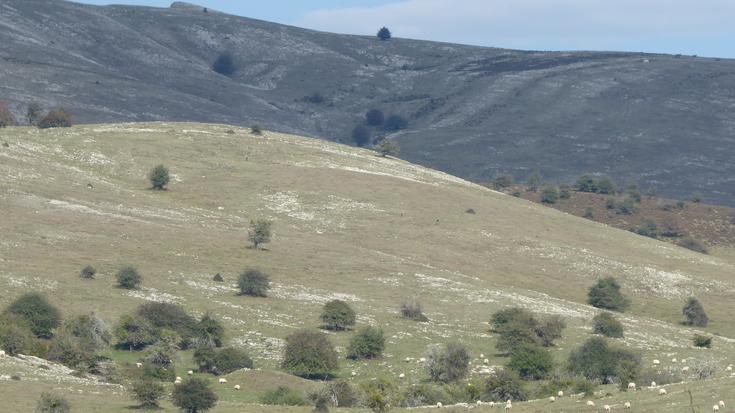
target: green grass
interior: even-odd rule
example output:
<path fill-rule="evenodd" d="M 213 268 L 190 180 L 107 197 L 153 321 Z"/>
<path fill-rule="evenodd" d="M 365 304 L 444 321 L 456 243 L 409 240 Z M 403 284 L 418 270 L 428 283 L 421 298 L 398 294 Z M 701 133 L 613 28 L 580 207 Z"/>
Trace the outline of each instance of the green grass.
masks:
<path fill-rule="evenodd" d="M 486 324 L 494 310 L 517 304 L 543 314 L 562 314 L 569 326 L 553 355 L 561 363 L 571 348 L 589 336 L 594 310 L 585 304 L 587 288 L 600 276 L 617 276 L 634 305 L 622 318 L 627 336 L 615 342 L 640 351 L 647 367 L 653 359 L 692 358 L 691 364 L 711 359 L 725 365 L 735 362 L 735 319 L 735 253 L 722 248 L 707 256 L 565 214 L 394 159 L 377 157 L 372 151 L 268 132 L 262 138 L 222 125 L 153 123 L 149 124 L 94 125 L 52 130 L 8 128 L 0 132 L 9 146 L 0 148 L 0 209 L 4 213 L 0 223 L 0 306 L 26 291 L 41 290 L 66 316 L 95 311 L 111 324 L 147 299 L 174 300 L 198 316 L 209 310 L 226 323 L 228 344 L 248 349 L 259 371 L 233 373 L 217 390 L 222 400 L 215 411 L 284 411 L 252 405 L 264 391 L 284 382 L 305 390 L 312 384 L 277 372 L 283 337 L 301 328 L 318 328 L 321 305 L 332 297 L 346 300 L 358 312 L 358 325 L 373 324 L 383 327 L 388 341 L 384 359 L 354 362 L 344 359 L 344 348 L 353 332 L 329 334 L 341 353 L 339 376 L 358 383 L 380 375 L 406 374 L 405 385 L 426 379 L 421 364 L 404 358 L 421 358 L 429 345 L 458 339 L 471 347 L 473 369 L 478 370 L 482 352 L 494 366 L 507 361 L 494 355 L 494 340 Z M 134 402 L 119 389 L 40 378 L 36 381 L 2 382 L 0 397 L 22 412 L 45 387 L 82 390 L 69 398 L 87 411 L 125 411 Z M 690 339 L 697 330 L 679 325 L 683 303 L 691 293 L 702 301 L 712 321 L 704 333 L 720 335 L 711 350 L 693 349 Z M 258 267 L 270 275 L 274 285 L 268 298 L 236 296 L 236 275 L 248 267 Z M 248 221 L 258 218 L 273 219 L 273 240 L 263 252 L 246 248 Z M 136 266 L 144 278 L 142 290 L 132 292 L 115 287 L 114 273 L 125 263 Z M 415 323 L 398 317 L 400 301 L 413 294 L 420 298 L 431 323 Z M 168 191 L 150 191 L 146 173 L 157 164 L 167 165 L 173 177 Z M 717 381 L 692 383 L 698 401 L 734 386 L 722 370 Z M 641 392 L 635 402 L 654 407 L 671 402 L 673 411 L 688 411 L 676 395 L 648 400 Z M 116 351 L 111 354 L 129 372 L 141 354 Z M 95 280 L 82 280 L 77 273 L 89 263 L 99 270 Z M 176 369 L 180 376 L 193 367 L 188 353 L 182 353 Z M 549 408 L 539 403 L 514 405 L 514 411 L 539 411 Z M 560 401 L 553 409 L 574 409 L 579 405 Z M 224 284 L 210 281 L 218 271 L 226 278 Z M 231 388 L 237 383 L 244 385 L 239 393 Z"/>

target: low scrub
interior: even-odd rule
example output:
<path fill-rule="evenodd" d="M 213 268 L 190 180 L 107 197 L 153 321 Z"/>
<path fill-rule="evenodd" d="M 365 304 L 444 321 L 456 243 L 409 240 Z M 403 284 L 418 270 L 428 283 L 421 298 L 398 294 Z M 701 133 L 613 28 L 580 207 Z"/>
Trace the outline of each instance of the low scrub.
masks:
<path fill-rule="evenodd" d="M 301 406 L 304 406 L 308 404 L 302 392 L 293 389 L 284 385 L 282 385 L 274 389 L 266 391 L 260 398 L 260 403 L 267 405 Z"/>

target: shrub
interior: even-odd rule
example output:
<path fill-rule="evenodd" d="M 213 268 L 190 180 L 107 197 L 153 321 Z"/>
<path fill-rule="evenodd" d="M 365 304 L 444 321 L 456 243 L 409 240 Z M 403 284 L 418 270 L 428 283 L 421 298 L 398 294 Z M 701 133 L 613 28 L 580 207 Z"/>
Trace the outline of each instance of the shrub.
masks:
<path fill-rule="evenodd" d="M 511 370 L 504 369 L 493 372 L 485 382 L 483 395 L 485 399 L 489 399 L 496 402 L 504 402 L 507 400 L 520 401 L 524 401 L 528 399 L 528 395 L 524 389 L 523 384 L 519 376 Z"/>
<path fill-rule="evenodd" d="M 157 190 L 164 190 L 170 181 L 169 170 L 163 165 L 157 165 L 150 171 L 149 175 L 149 179 L 151 183 L 152 189 Z"/>
<path fill-rule="evenodd" d="M 70 405 L 68 401 L 62 396 L 54 393 L 43 392 L 40 398 L 37 403 L 35 410 L 35 413 L 70 413 Z"/>
<path fill-rule="evenodd" d="M 200 378 L 189 378 L 178 385 L 174 386 L 172 394 L 172 400 L 173 404 L 188 413 L 194 413 L 206 411 L 214 407 L 217 401 L 217 396 L 210 388 L 208 382 Z"/>
<path fill-rule="evenodd" d="M 537 380 L 545 378 L 550 374 L 554 366 L 553 358 L 550 353 L 538 345 L 524 344 L 512 352 L 511 358 L 507 365 L 508 368 L 517 372 L 523 378 L 527 380 Z"/>
<path fill-rule="evenodd" d="M 547 347 L 554 345 L 554 340 L 560 338 L 562 332 L 566 325 L 563 319 L 557 316 L 553 316 L 540 322 L 535 318 L 534 314 L 524 309 L 513 307 L 498 311 L 490 318 L 491 330 L 498 334 L 496 348 L 503 353 L 509 354 L 522 345 L 527 344 L 543 345 Z"/>
<path fill-rule="evenodd" d="M 29 126 L 37 126 L 38 123 L 42 115 L 43 110 L 40 104 L 36 102 L 32 102 L 28 104 L 26 112 L 26 120 Z"/>
<path fill-rule="evenodd" d="M 712 344 L 712 337 L 702 335 L 698 334 L 695 334 L 693 338 L 693 342 L 694 346 L 702 348 L 711 348 Z"/>
<path fill-rule="evenodd" d="M 429 320 L 423 313 L 422 305 L 418 300 L 414 299 L 409 299 L 404 301 L 401 305 L 400 311 L 401 317 L 411 320 L 421 322 L 428 322 Z"/>
<path fill-rule="evenodd" d="M 648 237 L 654 238 L 658 238 L 660 233 L 657 224 L 652 219 L 646 219 L 641 222 L 641 224 L 636 231 L 637 234 Z"/>
<path fill-rule="evenodd" d="M 594 208 L 590 207 L 587 207 L 583 215 L 584 218 L 593 219 L 594 219 L 595 215 L 594 212 Z"/>
<path fill-rule="evenodd" d="M 244 350 L 233 348 L 224 348 L 215 352 L 213 360 L 213 367 L 209 372 L 218 375 L 228 374 L 234 371 L 246 368 L 251 370 L 253 367 L 253 361 Z"/>
<path fill-rule="evenodd" d="M 159 330 L 159 337 L 161 330 L 169 330 L 177 333 L 182 339 L 186 339 L 190 338 L 197 322 L 195 318 L 191 316 L 180 306 L 176 304 L 160 302 L 148 302 L 139 306 L 136 311 L 136 315 L 149 321 L 152 326 Z"/>
<path fill-rule="evenodd" d="M 117 283 L 120 288 L 129 289 L 138 289 L 142 282 L 142 278 L 135 268 L 131 266 L 126 266 L 121 268 L 116 275 Z"/>
<path fill-rule="evenodd" d="M 569 186 L 567 185 L 561 185 L 559 188 L 559 198 L 562 199 L 570 199 L 571 197 L 571 190 Z"/>
<path fill-rule="evenodd" d="M 695 326 L 704 327 L 708 325 L 709 319 L 702 305 L 699 300 L 694 297 L 690 297 L 685 305 L 682 310 L 682 314 L 686 317 L 684 324 Z"/>
<path fill-rule="evenodd" d="M 38 122 L 37 127 L 43 129 L 49 128 L 64 127 L 68 127 L 72 126 L 72 119 L 71 115 L 62 108 L 59 108 L 52 110 Z"/>
<path fill-rule="evenodd" d="M 617 191 L 616 185 L 611 178 L 607 177 L 603 177 L 597 181 L 596 186 L 596 192 L 601 194 L 605 194 L 614 195 Z"/>
<path fill-rule="evenodd" d="M 17 315 L 9 314 L 5 314 L 0 317 L 0 349 L 4 350 L 8 355 L 13 356 L 20 354 L 31 354 L 32 350 L 35 345 L 35 338 L 31 330 L 28 322 L 23 318 Z"/>
<path fill-rule="evenodd" d="M 354 326 L 356 319 L 356 315 L 354 311 L 346 302 L 339 300 L 333 300 L 328 302 L 324 305 L 322 313 L 320 317 L 324 324 L 324 328 L 328 330 L 341 331 Z"/>
<path fill-rule="evenodd" d="M 535 192 L 539 189 L 538 188 L 542 182 L 542 177 L 539 171 L 535 169 L 531 174 L 526 180 L 526 184 L 529 190 Z"/>
<path fill-rule="evenodd" d="M 594 381 L 584 378 L 577 380 L 572 388 L 575 394 L 582 394 L 585 396 L 592 396 L 597 388 L 597 384 Z"/>
<path fill-rule="evenodd" d="M 550 347 L 554 345 L 554 341 L 562 337 L 562 332 L 566 327 L 566 323 L 560 316 L 550 316 L 550 317 L 540 322 L 535 329 L 535 333 L 541 340 L 542 347 Z"/>
<path fill-rule="evenodd" d="M 269 243 L 271 238 L 271 228 L 272 224 L 270 221 L 263 219 L 259 219 L 250 222 L 250 227 L 248 231 L 248 239 L 251 243 L 253 248 L 257 250 L 262 244 Z"/>
<path fill-rule="evenodd" d="M 82 269 L 80 273 L 80 277 L 87 279 L 93 279 L 96 274 L 96 269 L 90 265 L 87 265 Z"/>
<path fill-rule="evenodd" d="M 639 380 L 643 383 L 648 383 L 655 382 L 659 385 L 663 385 L 681 382 L 682 380 L 678 373 L 678 369 L 673 369 L 675 368 L 661 370 L 653 369 L 648 368 L 642 371 L 639 376 Z"/>
<path fill-rule="evenodd" d="M 212 65 L 212 69 L 216 72 L 225 76 L 230 76 L 237 70 L 234 57 L 231 53 L 227 52 L 223 52 L 216 58 Z"/>
<path fill-rule="evenodd" d="M 258 136 L 262 135 L 263 133 L 263 129 L 260 125 L 256 124 L 255 124 L 251 126 L 251 134 Z"/>
<path fill-rule="evenodd" d="M 622 312 L 629 307 L 630 302 L 620 291 L 620 286 L 614 277 L 608 277 L 599 280 L 595 285 L 591 287 L 588 293 L 588 303 L 593 306 L 599 308 Z"/>
<path fill-rule="evenodd" d="M 382 329 L 370 326 L 365 326 L 356 335 L 352 337 L 347 348 L 347 357 L 351 359 L 369 359 L 379 357 L 382 355 L 385 347 L 385 339 Z"/>
<path fill-rule="evenodd" d="M 310 95 L 304 96 L 303 101 L 314 104 L 320 104 L 324 102 L 325 100 L 324 96 L 317 92 L 314 93 Z"/>
<path fill-rule="evenodd" d="M 325 390 L 332 401 L 335 407 L 351 407 L 355 405 L 357 401 L 357 396 L 352 386 L 345 380 L 337 380 L 325 384 Z"/>
<path fill-rule="evenodd" d="M 500 190 L 506 189 L 510 187 L 514 184 L 514 180 L 512 176 L 510 175 L 499 175 L 501 176 L 496 177 L 493 182 L 495 189 Z"/>
<path fill-rule="evenodd" d="M 162 384 L 152 380 L 146 379 L 140 380 L 133 383 L 131 390 L 134 399 L 140 403 L 141 407 L 146 409 L 157 408 L 159 401 L 165 394 L 165 390 Z"/>
<path fill-rule="evenodd" d="M 403 406 L 411 408 L 436 405 L 439 402 L 447 404 L 451 401 L 450 397 L 445 390 L 443 386 L 439 386 L 426 383 L 421 383 L 416 385 L 410 386 L 405 390 L 402 398 Z"/>
<path fill-rule="evenodd" d="M 383 378 L 379 378 L 362 384 L 361 388 L 363 395 L 363 404 L 374 412 L 377 413 L 383 413 L 388 411 L 392 406 L 396 406 L 400 404 L 400 396 L 398 388 L 393 382 Z"/>
<path fill-rule="evenodd" d="M 310 379 L 317 378 L 330 378 L 338 368 L 338 357 L 333 345 L 329 340 L 325 334 L 313 331 L 300 331 L 287 336 L 282 363 L 282 368 L 286 371 L 294 375 Z"/>
<path fill-rule="evenodd" d="M 220 273 L 218 273 L 213 277 L 213 281 L 218 282 L 223 282 L 224 280 L 224 279 Z"/>
<path fill-rule="evenodd" d="M 389 29 L 385 27 L 383 27 L 377 32 L 377 36 L 380 40 L 384 41 L 388 40 L 392 37 L 391 33 Z"/>
<path fill-rule="evenodd" d="M 36 337 L 45 338 L 51 338 L 53 329 L 59 326 L 61 321 L 61 317 L 57 308 L 48 303 L 45 297 L 38 293 L 26 293 L 18 298 L 8 306 L 4 313 L 17 315 L 27 321 L 30 329 Z"/>
<path fill-rule="evenodd" d="M 260 403 L 268 405 L 303 406 L 307 404 L 306 400 L 304 399 L 303 394 L 285 385 L 282 385 L 276 388 L 266 391 L 260 398 Z"/>
<path fill-rule="evenodd" d="M 367 124 L 371 126 L 378 126 L 382 125 L 385 120 L 384 114 L 381 110 L 377 109 L 372 109 L 367 111 L 365 117 Z"/>
<path fill-rule="evenodd" d="M 241 295 L 247 295 L 255 297 L 267 297 L 267 292 L 270 288 L 270 280 L 268 275 L 256 269 L 247 269 L 241 273 L 238 280 L 238 287 Z"/>
<path fill-rule="evenodd" d="M 14 116 L 10 111 L 8 105 L 4 102 L 0 102 L 0 128 L 11 126 L 16 126 L 17 124 L 16 120 Z"/>
<path fill-rule="evenodd" d="M 680 246 L 687 249 L 704 254 L 708 254 L 708 249 L 705 244 L 699 241 L 692 238 L 685 238 L 676 243 Z"/>
<path fill-rule="evenodd" d="M 330 405 L 329 395 L 325 392 L 324 388 L 320 389 L 314 389 L 308 393 L 307 398 L 311 401 L 314 406 L 313 412 L 318 413 L 325 413 L 329 411 L 329 403 Z"/>
<path fill-rule="evenodd" d="M 596 315 L 593 319 L 593 332 L 596 334 L 600 334 L 607 337 L 622 338 L 624 333 L 623 325 L 611 314 L 607 312 L 603 312 Z"/>
<path fill-rule="evenodd" d="M 407 120 L 401 116 L 396 114 L 394 114 L 385 119 L 384 125 L 384 130 L 389 131 L 396 131 L 404 129 L 408 126 Z"/>
<path fill-rule="evenodd" d="M 193 360 L 197 365 L 200 372 L 204 373 L 208 373 L 214 370 L 215 366 L 215 358 L 217 350 L 211 347 L 207 346 L 203 346 L 196 348 L 193 354 Z"/>
<path fill-rule="evenodd" d="M 633 380 L 638 374 L 638 369 L 640 364 L 640 360 L 638 356 L 626 350 L 621 349 L 617 349 L 610 347 L 605 339 L 598 337 L 594 337 L 589 339 L 578 348 L 573 350 L 569 356 L 569 370 L 574 373 L 581 375 L 592 380 L 596 379 L 601 381 L 605 384 L 610 383 L 617 379 L 618 381 L 626 383 Z"/>
<path fill-rule="evenodd" d="M 545 187 L 542 192 L 541 197 L 541 203 L 554 204 L 558 201 L 559 197 L 559 190 L 555 187 Z"/>
<path fill-rule="evenodd" d="M 357 146 L 362 147 L 366 146 L 370 141 L 371 137 L 371 133 L 369 129 L 363 125 L 358 125 L 353 128 L 351 136 L 353 140 Z"/>
<path fill-rule="evenodd" d="M 193 328 L 193 340 L 195 346 L 222 347 L 225 333 L 224 326 L 209 313 L 205 313 Z"/>
<path fill-rule="evenodd" d="M 377 149 L 381 156 L 385 157 L 389 155 L 394 156 L 398 154 L 400 148 L 397 142 L 387 139 L 383 139 L 377 144 Z"/>
<path fill-rule="evenodd" d="M 703 196 L 704 195 L 700 192 L 695 192 L 692 194 L 691 201 L 691 202 L 695 203 L 699 203 L 702 202 Z"/>
<path fill-rule="evenodd" d="M 431 348 L 427 357 L 426 369 L 432 381 L 438 382 L 451 383 L 462 379 L 468 374 L 470 357 L 468 350 L 464 345 L 457 343 L 448 343 L 444 348 L 439 348 L 435 346 Z"/>
<path fill-rule="evenodd" d="M 154 343 L 158 338 L 158 333 L 151 323 L 143 317 L 139 316 L 123 315 L 115 329 L 115 336 L 117 340 L 117 346 L 120 348 L 126 348 L 132 350 L 140 349 Z"/>
<path fill-rule="evenodd" d="M 74 336 L 68 331 L 63 331 L 56 334 L 51 341 L 47 356 L 48 360 L 56 361 L 81 372 L 89 371 L 94 364 L 96 354 L 95 353 L 96 349 L 93 343 L 88 340 L 84 340 Z"/>
<path fill-rule="evenodd" d="M 580 176 L 577 180 L 575 184 L 575 189 L 581 192 L 586 192 L 595 193 L 598 191 L 597 180 L 593 176 L 585 174 L 585 175 Z"/>

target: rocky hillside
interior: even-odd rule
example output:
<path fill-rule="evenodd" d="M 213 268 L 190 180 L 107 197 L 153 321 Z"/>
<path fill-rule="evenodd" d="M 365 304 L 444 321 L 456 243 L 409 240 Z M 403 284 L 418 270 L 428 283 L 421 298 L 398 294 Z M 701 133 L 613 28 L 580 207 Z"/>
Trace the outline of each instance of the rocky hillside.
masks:
<path fill-rule="evenodd" d="M 735 161 L 735 60 L 630 53 L 588 52 L 534 52 L 475 47 L 395 38 L 384 43 L 373 36 L 349 36 L 318 32 L 214 12 L 179 4 L 172 8 L 98 7 L 53 0 L 0 0 L 0 100 L 7 100 L 16 114 L 21 115 L 27 102 L 37 100 L 48 106 L 63 105 L 72 111 L 79 122 L 179 120 L 257 124 L 282 131 L 346 141 L 367 110 L 375 107 L 408 120 L 408 128 L 395 132 L 372 131 L 374 137 L 386 134 L 399 141 L 405 159 L 478 181 L 488 180 L 498 173 L 510 173 L 522 179 L 537 167 L 550 180 L 569 181 L 582 172 L 609 174 L 622 183 L 636 183 L 676 199 L 701 190 L 707 201 L 734 205 Z M 224 52 L 234 56 L 233 72 L 227 76 L 212 71 L 213 62 Z M 303 99 L 318 93 L 317 99 Z"/>

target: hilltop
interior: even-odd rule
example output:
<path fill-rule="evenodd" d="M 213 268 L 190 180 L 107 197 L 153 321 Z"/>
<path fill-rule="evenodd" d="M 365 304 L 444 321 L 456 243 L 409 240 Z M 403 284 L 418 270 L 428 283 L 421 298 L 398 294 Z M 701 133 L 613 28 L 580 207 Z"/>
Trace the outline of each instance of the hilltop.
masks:
<path fill-rule="evenodd" d="M 0 182 L 0 232 L 0 308 L 25 291 L 41 291 L 68 316 L 95 311 L 111 324 L 145 301 L 175 302 L 197 316 L 209 311 L 225 322 L 228 343 L 249 351 L 257 369 L 227 374 L 228 382 L 244 384 L 240 393 L 227 386 L 216 387 L 221 400 L 215 412 L 284 410 L 251 404 L 266 390 L 284 383 L 303 390 L 315 384 L 280 372 L 278 367 L 285 335 L 302 328 L 316 329 L 322 303 L 338 297 L 356 308 L 359 325 L 382 325 L 388 340 L 384 358 L 368 361 L 340 360 L 339 376 L 357 383 L 383 374 L 395 378 L 404 373 L 408 384 L 423 381 L 425 374 L 416 362 L 432 344 L 458 340 L 470 346 L 472 379 L 486 377 L 483 352 L 493 367 L 506 362 L 494 352 L 495 335 L 488 331 L 490 314 L 508 306 L 521 306 L 543 315 L 562 315 L 569 323 L 563 338 L 552 351 L 558 362 L 590 334 L 590 318 L 598 311 L 585 303 L 587 288 L 600 277 L 615 275 L 634 304 L 622 317 L 627 336 L 614 342 L 642 354 L 644 367 L 661 358 L 665 369 L 679 370 L 671 358 L 686 359 L 689 366 L 710 363 L 717 367 L 712 379 L 668 386 L 670 396 L 660 397 L 650 390 L 624 395 L 609 387 L 594 397 L 599 406 L 632 400 L 639 411 L 690 411 L 687 389 L 692 390 L 697 408 L 709 408 L 712 398 L 724 398 L 734 387 L 723 366 L 734 362 L 735 256 L 730 248 L 716 248 L 704 255 L 548 208 L 441 173 L 363 149 L 273 132 L 258 137 L 245 128 L 191 123 L 91 124 L 64 129 L 7 128 L 2 131 L 0 173 L 7 178 Z M 0 398 L 15 411 L 29 411 L 43 389 L 67 389 L 70 402 L 87 410 L 126 411 L 131 402 L 121 387 L 76 377 L 62 367 L 38 368 L 42 361 L 0 358 Z M 247 267 L 257 267 L 271 275 L 273 287 L 269 298 L 236 296 L 236 275 Z M 712 321 L 704 331 L 680 325 L 681 307 L 690 294 L 703 301 Z M 267 250 L 248 249 L 246 239 L 249 220 L 265 217 L 273 222 L 274 237 Z M 135 265 L 144 277 L 142 290 L 115 289 L 113 274 L 124 264 Z M 421 299 L 430 323 L 416 323 L 398 317 L 398 305 L 411 295 Z M 516 404 L 516 411 L 567 411 L 580 408 L 581 398 L 569 398 L 551 406 L 546 401 Z M 169 168 L 173 177 L 168 191 L 151 191 L 145 175 L 160 162 Z M 690 339 L 696 331 L 715 336 L 713 349 L 693 349 Z M 140 356 L 117 350 L 110 355 L 127 369 Z M 99 270 L 96 281 L 79 278 L 79 270 L 90 263 Z M 349 333 L 329 334 L 343 357 Z M 176 373 L 183 376 L 191 361 L 186 353 Z M 211 281 L 215 273 L 222 273 L 225 283 Z M 8 379 L 17 373 L 22 381 Z"/>
<path fill-rule="evenodd" d="M 348 36 L 314 31 L 230 15 L 178 3 L 172 8 L 116 6 L 99 7 L 54 0 L 3 0 L 0 5 L 0 99 L 8 101 L 19 118 L 28 102 L 36 100 L 48 107 L 62 105 L 70 109 L 80 123 L 135 121 L 197 121 L 245 125 L 260 124 L 270 129 L 350 143 L 352 130 L 372 107 L 401 116 L 409 123 L 406 129 L 386 132 L 373 128 L 373 138 L 385 135 L 399 142 L 405 159 L 478 182 L 491 180 L 496 174 L 511 174 L 522 180 L 537 168 L 551 181 L 568 182 L 585 172 L 607 174 L 624 184 L 636 184 L 674 199 L 686 199 L 695 191 L 703 192 L 706 201 L 734 206 L 735 114 L 735 60 L 619 52 L 553 52 L 508 50 L 404 39 L 399 34 L 385 43 L 372 36 Z M 234 58 L 226 76 L 212 70 L 215 60 L 228 53 Z"/>

